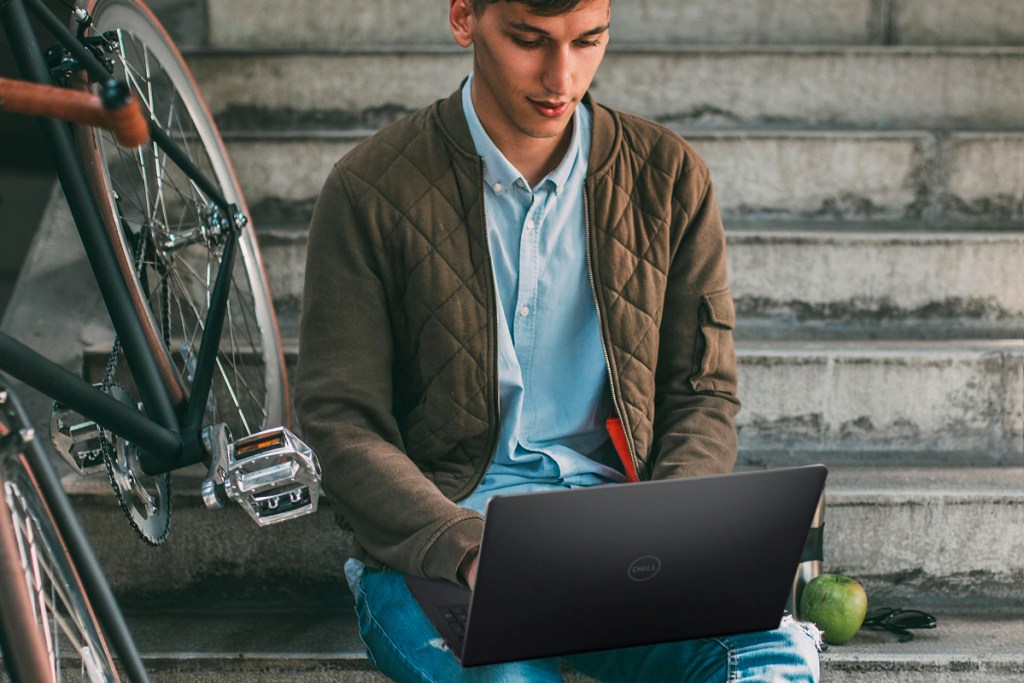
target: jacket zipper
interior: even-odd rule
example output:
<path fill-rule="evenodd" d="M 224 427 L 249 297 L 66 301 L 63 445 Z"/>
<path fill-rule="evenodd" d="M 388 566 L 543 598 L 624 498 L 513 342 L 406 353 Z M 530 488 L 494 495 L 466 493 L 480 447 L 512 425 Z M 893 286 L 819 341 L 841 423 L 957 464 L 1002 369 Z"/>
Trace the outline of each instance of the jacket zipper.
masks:
<path fill-rule="evenodd" d="M 485 181 L 486 175 L 486 165 L 481 157 L 480 163 L 481 179 L 480 187 L 485 249 L 490 271 L 490 279 L 491 299 L 497 308 L 497 295 L 493 262 L 491 255 L 488 229 L 487 224 Z M 493 464 L 498 446 L 498 440 L 500 435 L 501 415 L 500 398 L 495 398 L 494 403 L 496 407 L 497 426 L 493 428 L 493 434 L 487 462 L 484 470 L 481 476 L 466 495 L 452 502 L 461 502 L 473 494 L 486 477 Z M 495 352 L 493 374 L 495 382 L 493 396 L 498 394 L 500 390 L 500 376 L 498 358 Z M 491 338 L 496 344 L 497 336 L 498 315 L 496 307 L 492 321 L 493 325 Z"/>
<path fill-rule="evenodd" d="M 620 403 L 614 375 L 613 376 L 605 335 L 602 312 L 597 292 L 592 259 L 591 229 L 589 197 L 585 183 L 583 189 L 586 259 L 592 293 L 598 318 L 600 340 L 609 379 L 609 385 L 613 406 L 621 422 L 626 440 L 627 449 L 635 472 L 639 475 L 641 471 L 638 458 L 635 451 L 635 446 L 628 419 Z"/>

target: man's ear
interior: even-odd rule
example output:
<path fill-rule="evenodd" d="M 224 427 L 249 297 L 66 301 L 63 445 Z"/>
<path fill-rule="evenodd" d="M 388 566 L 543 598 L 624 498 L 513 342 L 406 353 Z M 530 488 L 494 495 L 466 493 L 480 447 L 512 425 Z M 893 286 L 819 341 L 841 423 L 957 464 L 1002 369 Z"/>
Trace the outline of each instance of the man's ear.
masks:
<path fill-rule="evenodd" d="M 473 45 L 473 36 L 476 18 L 473 12 L 471 0 L 450 0 L 450 27 L 455 41 L 463 48 Z"/>

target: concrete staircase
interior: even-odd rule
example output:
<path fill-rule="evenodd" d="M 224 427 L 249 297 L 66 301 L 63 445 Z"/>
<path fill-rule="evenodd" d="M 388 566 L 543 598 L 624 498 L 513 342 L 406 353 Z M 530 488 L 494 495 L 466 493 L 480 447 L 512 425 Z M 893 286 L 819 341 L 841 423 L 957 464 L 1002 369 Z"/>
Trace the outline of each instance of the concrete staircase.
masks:
<path fill-rule="evenodd" d="M 1024 354 L 1024 1 L 1001 0 L 614 0 L 612 45 L 592 90 L 599 101 L 657 119 L 685 135 L 710 164 L 727 227 L 741 369 L 740 462 L 745 468 L 825 461 L 832 469 L 827 492 L 825 570 L 854 575 L 867 587 L 872 604 L 926 608 L 937 614 L 940 627 L 904 645 L 888 634 L 865 633 L 823 655 L 825 681 L 1011 681 L 1024 677 Z M 220 124 L 250 202 L 293 366 L 308 219 L 321 184 L 334 161 L 379 126 L 451 92 L 470 68 L 470 56 L 453 46 L 440 0 L 246 0 L 206 0 L 202 3 L 160 3 Z M 168 545 L 151 551 L 135 542 L 107 493 L 93 481 L 67 482 L 159 681 L 379 680 L 362 653 L 340 571 L 346 540 L 329 513 L 258 532 L 240 510 L 205 512 L 187 475 L 178 479 L 174 532 Z M 33 324 L 25 294 L 19 312 L 9 312 L 4 326 Z M 103 344 L 103 333 L 90 322 L 83 340 Z M 65 223 L 58 201 L 47 220 Z"/>

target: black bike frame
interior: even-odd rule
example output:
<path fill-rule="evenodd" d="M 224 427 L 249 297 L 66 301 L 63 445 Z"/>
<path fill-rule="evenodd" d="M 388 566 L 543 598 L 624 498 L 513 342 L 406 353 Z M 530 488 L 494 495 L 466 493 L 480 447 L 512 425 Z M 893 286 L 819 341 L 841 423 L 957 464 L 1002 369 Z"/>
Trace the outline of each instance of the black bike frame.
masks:
<path fill-rule="evenodd" d="M 204 192 L 231 221 L 204 326 L 192 389 L 186 406 L 174 406 L 158 370 L 158 362 L 148 344 L 143 324 L 136 314 L 128 284 L 122 275 L 68 125 L 53 119 L 39 119 L 54 159 L 61 185 L 103 299 L 146 412 L 145 417 L 6 334 L 0 331 L 0 370 L 74 410 L 108 430 L 138 445 L 141 470 L 152 476 L 204 461 L 207 457 L 201 438 L 202 419 L 211 387 L 220 337 L 226 312 L 238 228 L 232 208 L 217 189 L 151 119 L 150 138 Z M 40 0 L 0 0 L 0 19 L 23 78 L 39 83 L 54 84 L 28 17 L 29 10 L 94 79 L 109 80 L 110 72 Z"/>
<path fill-rule="evenodd" d="M 58 477 L 36 437 L 20 445 L 19 450 L 26 466 L 38 485 L 40 493 L 48 508 L 68 552 L 97 618 L 114 648 L 130 680 L 141 683 L 149 681 L 148 675 L 104 573 L 93 552 L 86 535 L 61 485 Z M 17 397 L 0 381 L 0 392 L 7 392 L 7 398 L 21 425 L 31 424 Z M 0 439 L 0 457 L 17 457 L 5 453 L 3 439 Z"/>

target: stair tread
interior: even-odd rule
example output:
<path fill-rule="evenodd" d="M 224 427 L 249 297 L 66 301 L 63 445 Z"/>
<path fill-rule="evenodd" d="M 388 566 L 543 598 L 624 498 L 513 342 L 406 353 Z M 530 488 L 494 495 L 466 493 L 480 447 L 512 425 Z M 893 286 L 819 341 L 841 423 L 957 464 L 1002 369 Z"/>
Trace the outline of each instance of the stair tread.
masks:
<path fill-rule="evenodd" d="M 363 660 L 365 656 L 357 631 L 352 600 L 345 586 L 340 586 L 337 595 L 319 604 L 294 608 L 264 607 L 255 602 L 244 607 L 203 604 L 172 609 L 125 609 L 126 619 L 144 659 L 215 660 L 228 658 L 246 660 L 308 660 L 319 662 Z M 966 610 L 951 605 L 933 610 L 938 622 L 937 629 L 916 632 L 916 639 L 907 643 L 898 643 L 895 636 L 883 631 L 861 631 L 848 645 L 831 647 L 821 656 L 826 665 L 843 662 L 929 662 L 946 664 L 983 657 L 986 661 L 1023 666 L 1024 656 L 1019 644 L 1024 641 L 1024 617 L 1012 611 L 982 613 L 978 610 Z"/>
<path fill-rule="evenodd" d="M 894 503 L 910 499 L 949 499 L 1012 503 L 1017 504 L 1024 503 L 1024 466 L 981 466 L 959 467 L 924 466 L 915 467 L 902 464 L 888 466 L 830 465 L 827 486 L 827 501 L 837 503 L 847 503 L 870 498 L 881 504 Z M 68 494 L 77 498 L 113 497 L 105 472 L 84 477 L 70 472 L 62 478 L 62 486 Z M 174 497 L 198 501 L 201 480 L 204 474 L 200 465 L 174 473 Z M 748 467 L 737 467 L 737 471 L 760 468 Z M 330 507 L 330 502 L 322 499 L 321 504 Z"/>
<path fill-rule="evenodd" d="M 956 0 L 930 0 L 926 2 L 890 2 L 880 6 L 876 0 L 758 0 L 754 11 L 749 0 L 648 0 L 616 4 L 612 43 L 636 41 L 741 45 L 816 42 L 835 44 L 955 44 L 1016 45 L 1024 41 L 1021 8 L 1003 0 L 973 0 L 967 10 Z M 283 5 L 269 0 L 250 1 L 253 10 L 240 15 L 234 0 L 208 0 L 210 43 L 223 46 L 292 45 L 332 45 L 401 43 L 434 44 L 452 42 L 443 12 L 428 0 L 379 0 L 375 3 L 336 0 L 329 5 L 325 0 L 301 0 Z"/>
<path fill-rule="evenodd" d="M 901 140 L 933 137 L 938 134 L 956 140 L 979 141 L 1009 139 L 1017 141 L 1024 139 L 1024 130 L 1008 129 L 972 130 L 960 128 L 945 129 L 939 132 L 926 126 L 896 127 L 881 128 L 865 126 L 808 125 L 804 124 L 777 126 L 756 124 L 714 128 L 667 122 L 665 126 L 687 138 L 711 140 L 742 140 L 750 138 L 792 140 L 848 139 L 853 140 Z M 345 128 L 334 126 L 321 127 L 311 126 L 299 129 L 259 128 L 232 129 L 229 125 L 220 129 L 225 141 L 272 141 L 287 142 L 328 140 L 358 142 L 376 133 L 376 129 L 363 127 Z"/>
<path fill-rule="evenodd" d="M 995 339 L 945 339 L 941 340 L 915 339 L 855 339 L 811 340 L 798 337 L 792 339 L 737 339 L 737 352 L 742 356 L 767 355 L 780 356 L 837 355 L 866 357 L 870 356 L 887 357 L 897 357 L 909 354 L 927 356 L 975 355 L 980 352 L 1003 352 L 1015 354 L 1024 352 L 1024 339 L 1015 338 Z M 285 356 L 297 356 L 298 349 L 297 329 L 288 334 L 282 329 L 282 343 Z M 109 352 L 110 345 L 93 346 L 89 354 L 102 353 L 104 348 Z"/>
<path fill-rule="evenodd" d="M 824 43 L 743 45 L 717 44 L 702 45 L 614 40 L 608 44 L 607 53 L 611 55 L 640 55 L 745 57 L 752 56 L 853 56 L 934 57 L 951 57 L 1024 56 L 1024 46 L 1008 45 L 976 46 L 936 45 L 881 45 L 863 44 L 841 45 Z M 374 45 L 309 47 L 283 45 L 250 47 L 191 47 L 182 51 L 186 58 L 273 58 L 285 56 L 301 56 L 318 57 L 436 55 L 443 56 L 464 56 L 468 54 L 464 49 L 452 42 L 431 44 L 379 43 Z"/>

